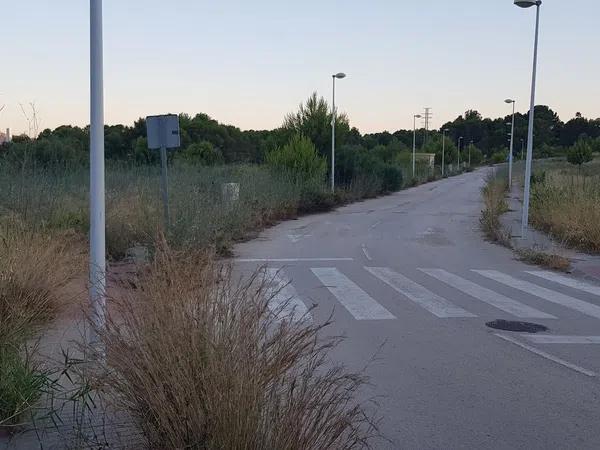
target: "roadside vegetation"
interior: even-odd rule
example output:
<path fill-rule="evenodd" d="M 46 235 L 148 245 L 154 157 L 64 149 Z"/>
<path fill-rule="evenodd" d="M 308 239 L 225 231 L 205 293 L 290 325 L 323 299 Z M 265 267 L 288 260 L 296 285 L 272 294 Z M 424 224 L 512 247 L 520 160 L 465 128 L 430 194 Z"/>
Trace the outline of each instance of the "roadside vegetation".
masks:
<path fill-rule="evenodd" d="M 531 222 L 536 228 L 549 234 L 560 241 L 573 248 L 592 253 L 600 253 L 600 158 L 593 159 L 591 145 L 583 140 L 572 148 L 568 156 L 569 164 L 563 161 L 547 163 L 537 169 L 536 178 L 538 182 L 533 184 L 531 202 Z"/>
<path fill-rule="evenodd" d="M 140 275 L 138 290 L 124 290 L 112 298 L 106 328 L 98 331 L 106 354 L 106 359 L 100 353 L 87 373 L 87 384 L 94 386 L 115 410 L 125 413 L 134 420 L 146 448 L 264 449 L 337 449 L 368 448 L 377 434 L 376 423 L 366 405 L 359 402 L 354 396 L 367 380 L 362 374 L 350 372 L 331 361 L 327 354 L 340 340 L 322 336 L 327 323 L 318 325 L 304 319 L 295 322 L 283 314 L 285 304 L 275 308 L 269 303 L 273 292 L 269 288 L 270 281 L 259 272 L 241 282 L 236 282 L 229 267 L 216 263 L 213 256 L 204 252 L 176 252 L 160 241 L 152 264 Z"/>
<path fill-rule="evenodd" d="M 492 242 L 498 243 L 508 247 L 512 247 L 510 233 L 502 227 L 500 218 L 504 213 L 508 211 L 508 205 L 505 198 L 508 186 L 507 175 L 504 170 L 500 171 L 494 170 L 488 177 L 486 183 L 482 189 L 482 194 L 484 202 L 484 208 L 481 213 L 480 222 L 482 230 L 487 238 Z"/>
<path fill-rule="evenodd" d="M 52 384 L 48 369 L 35 359 L 36 340 L 45 328 L 61 311 L 69 300 L 64 288 L 82 272 L 83 262 L 80 241 L 70 234 L 52 234 L 32 232 L 18 221 L 4 218 L 0 224 L 0 431 L 16 431 L 24 423 L 31 421 L 42 395 Z"/>

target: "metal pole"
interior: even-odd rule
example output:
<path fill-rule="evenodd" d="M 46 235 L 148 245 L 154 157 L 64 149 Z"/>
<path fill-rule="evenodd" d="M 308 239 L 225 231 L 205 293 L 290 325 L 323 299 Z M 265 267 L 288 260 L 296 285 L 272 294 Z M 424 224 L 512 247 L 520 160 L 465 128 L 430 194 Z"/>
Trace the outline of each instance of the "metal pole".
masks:
<path fill-rule="evenodd" d="M 464 137 L 460 137 L 458 140 L 458 146 L 457 163 L 457 167 L 459 171 L 460 169 L 460 157 L 461 141 L 463 138 Z"/>
<path fill-rule="evenodd" d="M 541 1 L 538 1 L 536 7 L 536 19 L 535 36 L 533 61 L 532 82 L 528 133 L 527 154 L 525 176 L 524 198 L 522 218 L 522 237 L 525 238 L 527 233 L 529 212 L 530 192 L 531 175 L 532 167 L 533 143 L 534 119 L 535 97 L 537 66 L 538 40 L 539 32 L 539 21 Z"/>
<path fill-rule="evenodd" d="M 415 166 L 416 146 L 416 115 L 414 115 L 413 118 L 413 142 L 412 163 L 412 174 L 413 180 L 415 177 Z"/>
<path fill-rule="evenodd" d="M 510 145 L 509 162 L 509 172 L 508 179 L 509 191 L 512 187 L 512 183 L 513 161 L 513 155 L 514 137 L 514 133 L 515 111 L 515 101 L 512 102 L 513 108 L 512 116 L 511 135 Z"/>
<path fill-rule="evenodd" d="M 105 187 L 104 146 L 104 117 L 103 94 L 103 42 L 102 19 L 102 0 L 90 0 L 90 155 L 90 255 L 89 268 L 90 284 L 89 293 L 92 310 L 92 318 L 95 329 L 91 330 L 89 338 L 94 344 L 97 338 L 95 331 L 102 329 L 105 325 L 106 258 L 105 241 Z"/>
<path fill-rule="evenodd" d="M 166 147 L 162 146 L 160 150 L 161 160 L 161 189 L 163 200 L 164 211 L 165 225 L 165 229 L 169 230 L 170 224 L 169 197 L 168 192 L 168 184 L 167 161 L 167 152 Z"/>
<path fill-rule="evenodd" d="M 524 141 L 525 140 L 521 139 L 522 146 L 521 153 L 521 160 L 525 159 L 524 158 Z"/>
<path fill-rule="evenodd" d="M 443 129 L 442 148 L 442 161 L 441 172 L 442 178 L 444 175 L 445 157 L 445 135 L 446 131 L 444 130 Z"/>
<path fill-rule="evenodd" d="M 332 128 L 332 139 L 331 162 L 331 185 L 332 193 L 335 193 L 335 127 L 336 119 L 335 96 L 335 80 L 336 78 L 334 74 L 332 77 L 333 81 L 332 100 L 332 120 L 331 124 Z"/>

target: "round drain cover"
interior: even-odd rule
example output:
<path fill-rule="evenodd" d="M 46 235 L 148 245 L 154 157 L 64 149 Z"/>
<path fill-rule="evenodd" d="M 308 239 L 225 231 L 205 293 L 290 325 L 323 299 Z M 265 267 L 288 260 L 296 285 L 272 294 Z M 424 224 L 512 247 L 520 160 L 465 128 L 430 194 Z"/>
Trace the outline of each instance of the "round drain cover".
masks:
<path fill-rule="evenodd" d="M 517 332 L 534 333 L 546 331 L 549 329 L 546 326 L 538 324 L 527 322 L 514 321 L 500 320 L 496 320 L 486 323 L 486 326 L 495 329 L 507 331 Z"/>

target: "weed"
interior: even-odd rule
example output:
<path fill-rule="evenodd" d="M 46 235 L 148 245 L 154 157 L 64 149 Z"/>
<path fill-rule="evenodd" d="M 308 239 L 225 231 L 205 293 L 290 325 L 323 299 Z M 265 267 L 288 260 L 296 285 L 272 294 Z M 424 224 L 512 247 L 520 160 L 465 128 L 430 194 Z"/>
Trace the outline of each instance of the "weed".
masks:
<path fill-rule="evenodd" d="M 100 331 L 107 358 L 98 358 L 93 383 L 114 401 L 116 408 L 127 412 L 135 419 L 149 448 L 314 449 L 366 447 L 375 433 L 373 422 L 353 396 L 365 381 L 364 377 L 331 365 L 327 355 L 339 340 L 319 337 L 325 325 L 313 325 L 305 321 L 280 320 L 281 310 L 271 308 L 267 286 L 258 273 L 245 282 L 233 283 L 231 269 L 217 265 L 211 255 L 173 252 L 163 242 L 157 246 L 156 257 L 148 272 L 140 275 L 139 290 L 112 299 L 106 329 Z"/>
<path fill-rule="evenodd" d="M 569 272 L 571 265 L 570 259 L 554 253 L 548 253 L 535 249 L 529 248 L 527 249 L 516 249 L 515 251 L 520 261 L 526 262 L 526 263 L 564 272 Z"/>
<path fill-rule="evenodd" d="M 507 181 L 504 176 L 496 175 L 491 175 L 482 190 L 485 208 L 481 213 L 480 222 L 481 228 L 486 236 L 490 241 L 498 243 L 507 247 L 511 247 L 510 233 L 503 229 L 500 219 L 501 215 L 508 211 L 508 206 L 505 197 L 507 186 Z"/>

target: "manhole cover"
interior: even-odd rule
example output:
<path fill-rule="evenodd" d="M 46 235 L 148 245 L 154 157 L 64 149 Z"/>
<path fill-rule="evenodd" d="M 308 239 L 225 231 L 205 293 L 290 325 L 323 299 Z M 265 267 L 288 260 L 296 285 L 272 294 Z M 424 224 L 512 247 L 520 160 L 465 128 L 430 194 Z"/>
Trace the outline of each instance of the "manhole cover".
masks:
<path fill-rule="evenodd" d="M 538 324 L 527 322 L 514 321 L 500 320 L 496 320 L 486 323 L 486 326 L 495 329 L 507 331 L 517 332 L 536 333 L 546 331 L 549 329 L 546 326 Z"/>

